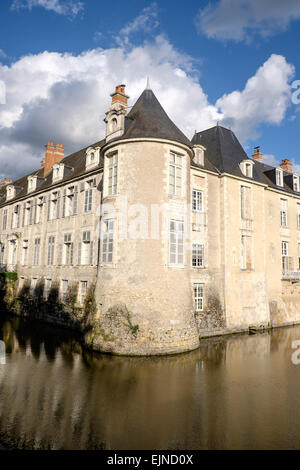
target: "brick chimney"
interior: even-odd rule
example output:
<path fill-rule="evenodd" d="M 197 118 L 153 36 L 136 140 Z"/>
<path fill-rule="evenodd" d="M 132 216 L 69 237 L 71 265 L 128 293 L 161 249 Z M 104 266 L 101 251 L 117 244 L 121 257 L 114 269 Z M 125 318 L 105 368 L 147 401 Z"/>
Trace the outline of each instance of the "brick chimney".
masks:
<path fill-rule="evenodd" d="M 252 158 L 253 160 L 262 161 L 263 155 L 260 151 L 260 146 L 258 146 L 254 148 L 254 153 L 252 154 Z"/>
<path fill-rule="evenodd" d="M 44 170 L 44 178 L 49 172 L 54 164 L 60 161 L 64 158 L 64 149 L 62 144 L 58 144 L 54 146 L 53 142 L 48 142 L 48 143 L 45 147 L 46 151 L 45 152 L 45 156 L 42 161 L 42 167 Z"/>
<path fill-rule="evenodd" d="M 0 182 L 0 189 L 4 189 L 2 188 L 8 185 L 8 184 L 12 184 L 13 182 L 13 180 L 12 179 L 8 179 L 6 178 L 1 181 Z"/>
<path fill-rule="evenodd" d="M 292 165 L 289 160 L 290 159 L 283 159 L 281 164 L 280 165 L 280 166 L 283 170 L 287 172 L 292 173 Z"/>
<path fill-rule="evenodd" d="M 115 92 L 110 95 L 112 98 L 111 110 L 113 109 L 118 110 L 122 109 L 126 110 L 129 97 L 129 96 L 125 94 L 125 86 L 126 85 L 123 84 L 116 86 Z"/>

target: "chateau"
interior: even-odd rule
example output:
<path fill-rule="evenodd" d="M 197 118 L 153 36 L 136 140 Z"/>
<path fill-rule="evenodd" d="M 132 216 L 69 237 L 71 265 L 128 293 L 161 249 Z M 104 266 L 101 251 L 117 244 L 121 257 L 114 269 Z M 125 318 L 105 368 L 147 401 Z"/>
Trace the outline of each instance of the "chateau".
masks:
<path fill-rule="evenodd" d="M 66 157 L 62 145 L 49 142 L 40 169 L 15 181 L 3 180 L 0 191 L 0 263 L 2 271 L 18 271 L 18 289 L 29 279 L 33 290 L 40 279 L 44 279 L 46 299 L 53 282 L 59 282 L 62 303 L 71 284 L 79 283 L 77 304 L 82 304 L 89 286 L 95 284 L 96 305 L 95 317 L 101 326 L 93 347 L 102 351 L 120 354 L 163 354 L 187 351 L 198 347 L 202 335 L 246 330 L 249 326 L 268 327 L 300 322 L 300 176 L 292 172 L 292 166 L 286 158 L 277 169 L 265 164 L 259 146 L 249 158 L 232 131 L 219 125 L 196 133 L 190 141 L 168 117 L 151 89 L 147 87 L 129 112 L 124 85 L 119 85 L 112 95 L 112 104 L 105 117 L 106 135 L 102 140 Z"/>

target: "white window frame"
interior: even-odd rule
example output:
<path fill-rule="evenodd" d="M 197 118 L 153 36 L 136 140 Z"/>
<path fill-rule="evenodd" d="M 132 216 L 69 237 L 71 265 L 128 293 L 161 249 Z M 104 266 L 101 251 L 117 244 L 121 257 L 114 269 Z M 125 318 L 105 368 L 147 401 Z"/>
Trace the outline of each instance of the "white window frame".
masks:
<path fill-rule="evenodd" d="M 34 248 L 33 265 L 35 266 L 39 266 L 40 262 L 40 258 L 41 244 L 41 239 L 40 237 L 36 237 L 34 240 Z"/>
<path fill-rule="evenodd" d="M 192 267 L 195 268 L 204 268 L 205 265 L 204 260 L 204 244 L 202 243 L 194 242 L 196 243 L 192 243 Z"/>
<path fill-rule="evenodd" d="M 203 213 L 204 203 L 204 194 L 202 190 L 194 189 L 192 191 L 192 208 L 193 212 L 196 212 Z"/>
<path fill-rule="evenodd" d="M 3 213 L 2 226 L 2 230 L 5 231 L 6 231 L 7 227 L 8 215 L 8 208 L 4 208 Z"/>
<path fill-rule="evenodd" d="M 284 228 L 286 228 L 288 225 L 288 201 L 285 199 L 280 198 L 280 226 Z"/>
<path fill-rule="evenodd" d="M 84 213 L 89 213 L 92 211 L 93 201 L 93 200 L 94 180 L 90 180 L 85 182 L 84 201 Z"/>
<path fill-rule="evenodd" d="M 118 190 L 118 153 L 116 152 L 114 153 L 106 156 L 107 162 L 107 195 L 110 196 L 116 195 Z"/>
<path fill-rule="evenodd" d="M 282 264 L 282 272 L 285 273 L 289 270 L 289 242 L 285 241 L 281 241 L 281 246 Z"/>
<path fill-rule="evenodd" d="M 276 168 L 276 185 L 282 187 L 283 187 L 283 170 L 278 168 Z"/>
<path fill-rule="evenodd" d="M 183 155 L 178 154 L 172 151 L 171 150 L 169 160 L 169 194 L 173 196 L 182 197 L 183 189 Z M 177 185 L 177 178 L 180 182 L 180 186 Z"/>
<path fill-rule="evenodd" d="M 55 252 L 55 236 L 51 235 L 48 238 L 48 242 L 47 261 L 47 265 L 49 266 L 53 266 L 54 264 L 55 256 L 54 258 Z"/>
<path fill-rule="evenodd" d="M 200 312 L 203 311 L 204 307 L 204 284 L 202 283 L 195 283 L 193 284 L 194 302 L 194 308 L 196 312 Z"/>
<path fill-rule="evenodd" d="M 113 263 L 114 255 L 114 250 L 115 228 L 115 219 L 106 219 L 103 221 L 102 244 L 102 251 L 101 255 L 102 263 L 106 264 L 110 264 Z"/>
<path fill-rule="evenodd" d="M 300 203 L 297 203 L 297 230 L 300 231 Z"/>
<path fill-rule="evenodd" d="M 184 267 L 184 222 L 182 221 L 171 219 L 169 222 L 169 266 L 174 267 Z"/>

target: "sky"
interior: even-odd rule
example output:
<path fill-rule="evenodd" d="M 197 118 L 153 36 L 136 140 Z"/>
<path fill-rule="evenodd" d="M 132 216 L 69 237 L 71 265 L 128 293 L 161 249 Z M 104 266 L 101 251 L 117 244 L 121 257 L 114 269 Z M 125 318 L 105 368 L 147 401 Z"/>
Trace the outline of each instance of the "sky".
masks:
<path fill-rule="evenodd" d="M 294 172 L 300 172 L 300 155 L 298 148 L 300 113 L 300 5 L 299 0 L 217 0 L 154 1 L 138 0 L 108 2 L 100 0 L 0 0 L 0 178 L 17 178 L 39 168 L 48 141 L 63 144 L 67 155 L 102 139 L 105 131 L 103 119 L 111 101 L 110 95 L 118 84 L 125 83 L 131 107 L 144 89 L 149 75 L 152 89 L 171 119 L 190 138 L 197 132 L 219 124 L 233 129 L 250 157 L 255 146 L 260 145 L 266 162 L 276 166 L 285 158 L 292 160 Z"/>

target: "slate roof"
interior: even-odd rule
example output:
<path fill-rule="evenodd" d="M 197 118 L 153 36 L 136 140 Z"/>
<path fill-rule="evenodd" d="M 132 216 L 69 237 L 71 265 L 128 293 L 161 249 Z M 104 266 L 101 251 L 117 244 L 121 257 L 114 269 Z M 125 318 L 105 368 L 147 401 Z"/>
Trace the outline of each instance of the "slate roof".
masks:
<path fill-rule="evenodd" d="M 283 171 L 284 181 L 283 187 L 277 186 L 274 179 L 270 175 L 275 168 L 260 161 L 250 159 L 254 162 L 253 169 L 253 178 L 247 178 L 242 172 L 239 165 L 241 161 L 249 158 L 235 135 L 230 129 L 218 125 L 195 134 L 191 141 L 193 145 L 200 144 L 206 148 L 205 155 L 208 161 L 221 173 L 228 173 L 238 177 L 246 178 L 250 181 L 256 181 L 283 192 L 300 195 L 300 193 L 296 193 L 286 182 L 286 177 L 290 177 L 290 173 Z"/>
<path fill-rule="evenodd" d="M 155 96 L 152 90 L 145 89 L 127 116 L 125 133 L 118 139 L 139 138 L 160 138 L 179 142 L 190 147 L 192 146 L 191 142 L 170 119 Z"/>
<path fill-rule="evenodd" d="M 192 139 L 192 144 L 202 144 L 206 149 L 205 153 L 208 160 L 221 172 L 227 172 L 236 167 L 243 160 L 247 159 L 248 157 L 235 135 L 232 131 L 221 126 L 216 126 L 209 129 L 196 133 Z"/>
<path fill-rule="evenodd" d="M 104 139 L 94 144 L 88 146 L 62 159 L 61 162 L 65 164 L 65 166 L 73 169 L 66 174 L 62 180 L 58 181 L 57 184 L 71 180 L 82 175 L 87 174 L 102 166 L 102 162 L 100 159 L 100 164 L 98 167 L 94 167 L 90 170 L 86 171 L 86 150 L 89 148 L 103 147 L 105 143 L 105 139 Z M 50 171 L 44 179 L 43 174 L 43 167 L 13 182 L 13 184 L 17 190 L 16 197 L 6 202 L 6 186 L 0 190 L 0 206 L 13 202 L 24 197 L 28 196 L 27 188 L 28 183 L 27 180 L 28 176 L 35 175 L 43 179 L 42 183 L 38 185 L 37 190 L 30 192 L 30 197 L 36 193 L 49 188 L 56 183 L 52 183 L 53 170 Z"/>

